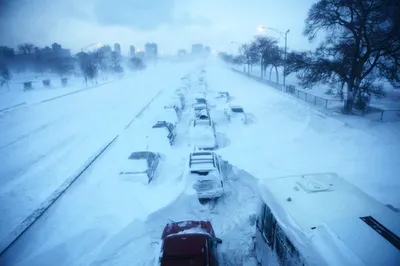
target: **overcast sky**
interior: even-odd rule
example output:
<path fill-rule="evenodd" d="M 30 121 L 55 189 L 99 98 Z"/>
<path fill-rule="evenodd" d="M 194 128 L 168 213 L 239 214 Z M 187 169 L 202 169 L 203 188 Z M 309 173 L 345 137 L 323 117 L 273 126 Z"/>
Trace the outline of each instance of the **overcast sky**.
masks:
<path fill-rule="evenodd" d="M 30 42 L 42 47 L 57 42 L 70 49 L 75 53 L 88 44 L 99 42 L 112 45 L 116 42 L 121 44 L 123 54 L 128 55 L 128 46 L 132 44 L 141 50 L 146 42 L 156 42 L 159 46 L 159 50 L 168 53 L 175 53 L 180 48 L 190 49 L 191 44 L 199 42 L 210 46 L 216 50 L 225 50 L 229 52 L 237 49 L 231 41 L 242 43 L 247 41 L 257 34 L 257 26 L 261 25 L 278 29 L 282 31 L 290 29 L 288 37 L 288 46 L 292 49 L 306 49 L 311 46 L 302 34 L 305 19 L 309 8 L 316 0 L 0 0 L 0 45 L 15 46 L 20 43 Z M 265 34 L 278 38 L 280 36 L 272 31 L 266 31 Z"/>

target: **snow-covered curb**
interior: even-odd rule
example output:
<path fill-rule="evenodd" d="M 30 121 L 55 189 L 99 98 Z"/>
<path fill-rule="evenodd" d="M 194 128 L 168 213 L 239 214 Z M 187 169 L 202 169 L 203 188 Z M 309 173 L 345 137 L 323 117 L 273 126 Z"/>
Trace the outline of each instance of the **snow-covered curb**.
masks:
<path fill-rule="evenodd" d="M 117 139 L 119 135 L 117 135 L 110 141 L 101 148 L 100 151 L 95 153 L 95 155 L 88 159 L 88 160 L 84 165 L 81 170 L 79 170 L 77 174 L 69 178 L 57 189 L 34 211 L 4 239 L 0 243 L 0 256 L 27 230 L 45 213 L 60 196 L 62 196 L 65 191 L 92 165 L 112 144 Z"/>

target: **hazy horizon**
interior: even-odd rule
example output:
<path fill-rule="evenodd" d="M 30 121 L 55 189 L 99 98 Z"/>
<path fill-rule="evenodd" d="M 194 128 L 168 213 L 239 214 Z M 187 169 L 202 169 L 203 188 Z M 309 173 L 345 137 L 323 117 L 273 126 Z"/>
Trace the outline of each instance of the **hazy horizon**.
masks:
<path fill-rule="evenodd" d="M 257 27 L 261 25 L 274 28 L 283 31 L 290 29 L 288 37 L 288 49 L 306 50 L 310 45 L 306 37 L 302 35 L 305 20 L 308 10 L 315 0 L 309 0 L 294 3 L 290 0 L 274 1 L 251 0 L 246 2 L 222 0 L 217 2 L 206 0 L 201 2 L 193 0 L 155 0 L 151 1 L 107 0 L 88 0 L 84 2 L 77 0 L 38 0 L 33 3 L 27 0 L 0 1 L 1 17 L 0 30 L 4 33 L 0 41 L 0 45 L 15 47 L 20 43 L 29 42 L 39 46 L 46 46 L 56 42 L 61 44 L 75 53 L 88 44 L 100 42 L 105 45 L 112 45 L 117 42 L 121 44 L 122 54 L 127 55 L 129 51 L 129 46 L 133 45 L 141 50 L 146 42 L 154 42 L 158 44 L 159 50 L 169 54 L 174 54 L 179 49 L 190 49 L 192 43 L 202 43 L 217 51 L 236 51 L 237 45 L 230 42 L 243 43 L 249 41 L 257 32 Z M 279 35 L 270 30 L 263 33 L 279 39 Z"/>

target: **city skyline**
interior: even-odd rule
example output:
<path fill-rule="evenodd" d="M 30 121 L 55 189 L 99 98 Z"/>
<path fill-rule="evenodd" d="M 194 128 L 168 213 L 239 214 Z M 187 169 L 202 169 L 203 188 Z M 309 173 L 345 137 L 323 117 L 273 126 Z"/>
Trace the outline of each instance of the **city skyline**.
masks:
<path fill-rule="evenodd" d="M 290 28 L 289 41 L 289 48 L 305 49 L 310 47 L 306 37 L 302 36 L 304 21 L 309 8 L 315 0 L 306 0 L 301 3 L 285 0 L 277 2 L 256 0 L 246 2 L 222 0 L 217 3 L 207 0 L 200 2 L 192 0 L 186 0 L 167 1 L 155 0 L 150 3 L 145 1 L 134 2 L 123 0 L 110 1 L 106 0 L 88 0 L 83 3 L 77 0 L 39 0 L 34 3 L 24 0 L 14 0 L 3 10 L 0 20 L 0 29 L 3 35 L 0 39 L 0 44 L 14 47 L 18 44 L 26 42 L 34 43 L 39 46 L 55 42 L 61 43 L 75 53 L 88 44 L 93 43 L 120 43 L 125 49 L 122 53 L 128 53 L 129 46 L 134 43 L 136 47 L 144 47 L 148 40 L 155 42 L 161 47 L 165 53 L 172 54 L 182 47 L 186 49 L 190 48 L 191 44 L 200 42 L 205 43 L 218 51 L 238 50 L 230 42 L 242 43 L 246 42 L 258 33 L 256 28 L 261 25 L 278 29 L 282 31 Z M 261 34 L 267 34 L 278 39 L 279 35 L 272 31 L 267 31 Z M 28 23 L 30 30 L 25 30 Z M 41 8 L 46 4 L 46 9 Z"/>

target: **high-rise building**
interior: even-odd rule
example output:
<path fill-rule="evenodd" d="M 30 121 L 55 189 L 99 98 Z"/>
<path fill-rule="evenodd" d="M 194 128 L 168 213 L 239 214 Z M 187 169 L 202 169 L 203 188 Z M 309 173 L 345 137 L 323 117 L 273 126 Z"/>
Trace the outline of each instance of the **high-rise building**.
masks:
<path fill-rule="evenodd" d="M 148 59 L 153 59 L 157 58 L 158 52 L 158 47 L 156 43 L 146 43 L 145 48 L 145 52 L 147 60 Z"/>
<path fill-rule="evenodd" d="M 143 60 L 144 60 L 146 55 L 144 51 L 137 51 L 135 55 L 135 57 L 137 57 Z"/>
<path fill-rule="evenodd" d="M 192 54 L 202 54 L 204 50 L 203 45 L 204 44 L 193 44 L 192 47 Z"/>
<path fill-rule="evenodd" d="M 185 49 L 179 49 L 177 53 L 179 55 L 186 55 L 187 53 Z"/>
<path fill-rule="evenodd" d="M 54 43 L 52 45 L 52 49 L 55 54 L 58 54 L 62 48 L 60 44 Z"/>
<path fill-rule="evenodd" d="M 71 53 L 69 49 L 63 49 L 61 45 L 56 43 L 53 43 L 52 46 L 52 50 L 55 56 L 62 57 L 70 57 L 71 55 Z"/>
<path fill-rule="evenodd" d="M 130 51 L 129 55 L 130 57 L 134 57 L 135 55 L 135 46 L 133 45 L 130 46 Z"/>
<path fill-rule="evenodd" d="M 114 46 L 114 52 L 115 52 L 119 55 L 121 55 L 121 47 L 119 43 L 115 43 Z"/>

